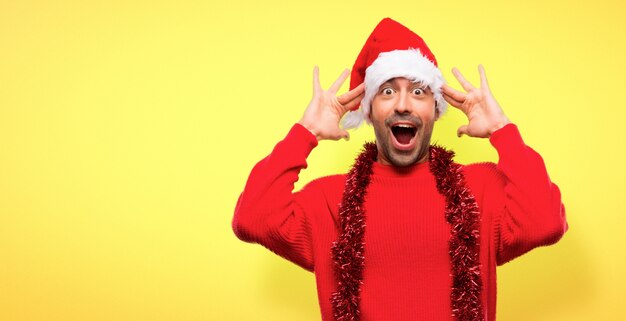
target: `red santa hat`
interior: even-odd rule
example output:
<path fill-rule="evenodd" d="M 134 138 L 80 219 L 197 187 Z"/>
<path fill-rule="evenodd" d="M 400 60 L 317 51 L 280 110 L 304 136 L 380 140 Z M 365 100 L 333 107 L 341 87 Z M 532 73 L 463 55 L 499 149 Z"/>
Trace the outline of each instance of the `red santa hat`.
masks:
<path fill-rule="evenodd" d="M 379 88 L 384 82 L 396 77 L 404 77 L 414 82 L 418 82 L 430 88 L 434 95 L 439 118 L 446 110 L 447 104 L 442 95 L 441 88 L 445 81 L 438 67 L 436 59 L 421 37 L 403 25 L 389 18 L 385 18 L 379 22 L 367 40 L 356 60 L 352 69 L 350 85 L 351 90 L 365 82 L 365 93 L 360 106 L 347 113 L 341 122 L 346 129 L 359 127 L 364 120 L 370 124 L 368 116 L 371 109 L 371 103 Z"/>

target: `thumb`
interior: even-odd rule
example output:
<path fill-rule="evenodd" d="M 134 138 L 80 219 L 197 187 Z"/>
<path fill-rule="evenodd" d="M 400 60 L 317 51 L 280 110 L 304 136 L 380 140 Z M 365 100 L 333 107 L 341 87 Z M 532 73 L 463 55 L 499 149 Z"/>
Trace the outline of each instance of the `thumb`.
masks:
<path fill-rule="evenodd" d="M 457 136 L 460 137 L 461 137 L 463 134 L 468 135 L 468 125 L 463 125 L 459 127 L 457 131 Z"/>
<path fill-rule="evenodd" d="M 344 140 L 349 141 L 350 137 L 350 135 L 348 131 L 342 129 L 340 135 L 340 139 L 346 139 Z"/>

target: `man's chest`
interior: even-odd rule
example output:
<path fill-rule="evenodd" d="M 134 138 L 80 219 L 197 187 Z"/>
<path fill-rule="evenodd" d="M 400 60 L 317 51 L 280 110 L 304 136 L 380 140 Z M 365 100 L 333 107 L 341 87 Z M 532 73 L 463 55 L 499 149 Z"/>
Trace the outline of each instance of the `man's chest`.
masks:
<path fill-rule="evenodd" d="M 437 190 L 419 193 L 403 190 L 399 190 L 394 193 L 389 193 L 389 190 L 380 191 L 376 189 L 371 189 L 368 194 L 367 200 L 364 204 L 366 223 L 364 238 L 366 255 L 370 266 L 380 264 L 381 268 L 387 265 L 418 265 L 422 262 L 448 260 L 448 254 L 450 234 L 450 226 L 445 219 L 445 199 L 435 191 Z"/>

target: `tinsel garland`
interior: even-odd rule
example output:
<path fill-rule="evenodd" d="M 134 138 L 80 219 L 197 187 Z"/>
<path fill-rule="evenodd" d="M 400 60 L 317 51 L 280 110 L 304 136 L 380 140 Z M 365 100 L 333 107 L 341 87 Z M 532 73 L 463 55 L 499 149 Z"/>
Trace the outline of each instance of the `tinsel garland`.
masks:
<path fill-rule="evenodd" d="M 445 217 L 451 228 L 449 244 L 452 278 L 451 301 L 452 315 L 459 321 L 483 321 L 484 315 L 481 300 L 482 283 L 479 256 L 479 234 L 480 222 L 479 209 L 475 199 L 467 187 L 460 165 L 453 162 L 454 152 L 435 145 L 430 145 L 430 172 L 435 176 L 438 192 L 443 195 L 446 201 Z M 372 166 L 377 156 L 377 149 L 375 143 L 368 142 L 364 147 L 347 176 L 345 188 L 339 211 L 341 232 L 332 247 L 332 256 L 334 263 L 335 274 L 338 284 L 336 292 L 332 293 L 331 300 L 335 321 L 360 321 L 360 287 L 363 282 L 363 273 L 365 257 L 364 248 L 364 237 L 366 222 L 364 203 L 372 171 Z"/>
<path fill-rule="evenodd" d="M 360 287 L 363 278 L 364 258 L 365 213 L 363 206 L 372 171 L 373 164 L 377 155 L 376 145 L 372 143 L 366 143 L 363 152 L 357 157 L 353 166 L 347 176 L 345 188 L 339 211 L 341 230 L 338 240 L 333 243 L 332 252 L 336 277 L 338 281 L 338 290 L 331 295 L 334 316 L 336 321 L 357 321 L 360 317 L 359 305 L 360 297 Z"/>

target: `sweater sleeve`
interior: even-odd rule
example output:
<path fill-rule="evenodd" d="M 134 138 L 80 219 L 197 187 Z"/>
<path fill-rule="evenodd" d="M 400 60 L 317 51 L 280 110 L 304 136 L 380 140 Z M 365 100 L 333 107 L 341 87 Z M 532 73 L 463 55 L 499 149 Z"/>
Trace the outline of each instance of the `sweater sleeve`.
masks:
<path fill-rule="evenodd" d="M 501 184 L 495 184 L 501 192 L 501 202 L 495 214 L 494 223 L 497 251 L 497 264 L 501 265 L 537 247 L 556 243 L 568 229 L 559 188 L 549 178 L 544 162 L 540 155 L 524 143 L 516 125 L 510 123 L 492 134 L 490 141 L 497 151 L 499 156 L 497 168 L 501 175 Z"/>
<path fill-rule="evenodd" d="M 306 159 L 312 150 L 318 143 L 316 138 L 305 128 L 299 124 L 295 124 L 284 139 L 278 143 L 270 154 L 256 164 L 249 175 L 246 185 L 238 200 L 232 222 L 233 231 L 238 238 L 247 242 L 259 243 L 277 254 L 310 271 L 314 269 L 311 240 L 311 225 L 304 210 L 307 198 L 315 198 L 314 192 L 304 191 L 293 194 L 294 184 L 298 179 L 299 172 L 307 166 Z"/>

